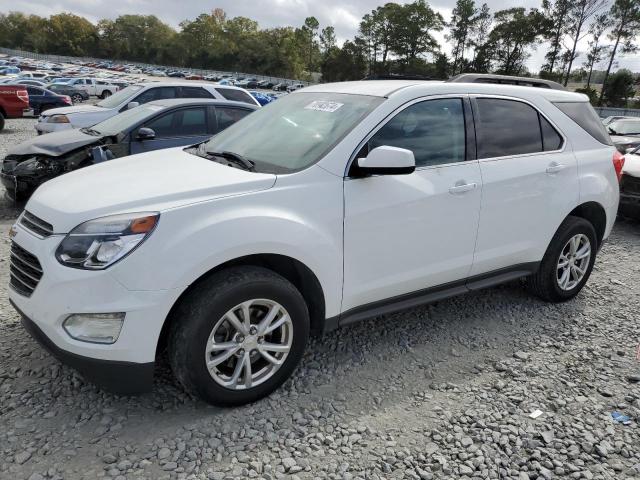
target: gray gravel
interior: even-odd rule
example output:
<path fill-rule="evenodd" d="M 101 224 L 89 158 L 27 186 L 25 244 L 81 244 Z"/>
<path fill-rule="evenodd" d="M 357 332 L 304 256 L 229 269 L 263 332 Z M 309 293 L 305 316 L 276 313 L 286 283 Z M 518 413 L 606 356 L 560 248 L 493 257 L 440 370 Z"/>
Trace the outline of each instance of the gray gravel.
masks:
<path fill-rule="evenodd" d="M 22 329 L 7 300 L 7 238 L 0 239 L 0 479 L 233 479 L 256 478 L 403 479 L 478 478 L 526 480 L 559 478 L 584 479 L 640 479 L 640 362 L 635 358 L 639 341 L 640 281 L 640 222 L 619 219 L 610 241 L 604 246 L 589 284 L 576 300 L 560 305 L 548 305 L 528 295 L 518 282 L 365 322 L 313 341 L 296 375 L 272 396 L 249 407 L 221 410 L 187 397 L 173 382 L 165 360 L 159 365 L 154 393 L 123 398 L 105 393 L 50 357 Z M 31 133 L 30 120 L 11 121 L 0 137 L 0 156 L 7 144 Z M 612 411 L 630 416 L 630 426 L 612 421 Z M 18 210 L 0 202 L 0 217 L 8 218 Z M 0 230 L 8 230 L 11 221 L 0 219 Z M 534 420 L 529 415 L 536 410 L 544 412 Z"/>

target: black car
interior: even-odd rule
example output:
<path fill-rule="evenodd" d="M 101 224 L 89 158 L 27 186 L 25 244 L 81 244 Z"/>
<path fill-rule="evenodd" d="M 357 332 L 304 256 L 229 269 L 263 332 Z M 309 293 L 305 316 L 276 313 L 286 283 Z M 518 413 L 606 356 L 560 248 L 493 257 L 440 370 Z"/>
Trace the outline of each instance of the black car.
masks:
<path fill-rule="evenodd" d="M 257 83 L 257 88 L 266 89 L 271 89 L 274 87 L 274 83 L 268 80 L 264 80 Z"/>
<path fill-rule="evenodd" d="M 275 91 L 287 91 L 287 89 L 288 85 L 285 83 L 280 83 L 276 84 L 271 88 Z"/>
<path fill-rule="evenodd" d="M 259 108 L 245 103 L 211 99 L 167 99 L 147 103 L 114 116 L 89 128 L 63 130 L 32 138 L 10 149 L 3 162 L 0 177 L 10 197 L 17 200 L 26 199 L 41 184 L 64 173 L 107 160 L 159 149 L 197 144 L 202 142 Z"/>
<path fill-rule="evenodd" d="M 62 83 L 53 83 L 46 86 L 47 89 L 57 94 L 61 95 L 65 95 L 69 96 L 74 104 L 76 104 L 89 99 L 90 98 L 89 94 L 85 91 L 80 89 L 73 86 Z"/>
<path fill-rule="evenodd" d="M 34 115 L 38 116 L 43 112 L 51 108 L 64 107 L 72 105 L 71 97 L 67 95 L 61 95 L 45 88 L 31 85 L 23 85 L 27 90 L 29 97 L 29 106 L 33 109 Z"/>

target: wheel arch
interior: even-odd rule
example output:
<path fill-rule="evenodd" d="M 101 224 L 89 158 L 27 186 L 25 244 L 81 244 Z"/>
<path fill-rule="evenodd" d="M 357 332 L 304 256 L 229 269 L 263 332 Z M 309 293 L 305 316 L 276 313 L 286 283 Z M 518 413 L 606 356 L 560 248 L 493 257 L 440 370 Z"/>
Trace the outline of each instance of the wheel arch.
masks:
<path fill-rule="evenodd" d="M 582 218 L 590 222 L 593 226 L 596 232 L 597 238 L 597 248 L 599 249 L 603 242 L 603 239 L 606 231 L 607 221 L 606 211 L 602 205 L 594 201 L 590 201 L 582 204 L 572 210 L 568 215 Z"/>
<path fill-rule="evenodd" d="M 325 296 L 322 286 L 315 273 L 307 265 L 296 259 L 282 254 L 252 254 L 227 261 L 211 269 L 202 275 L 185 289 L 174 303 L 163 324 L 156 348 L 156 357 L 162 352 L 167 344 L 167 339 L 172 323 L 177 321 L 174 312 L 177 307 L 193 288 L 212 275 L 227 268 L 237 266 L 254 266 L 268 269 L 282 276 L 294 285 L 301 293 L 309 309 L 312 334 L 317 335 L 321 333 L 324 325 L 326 305 Z"/>

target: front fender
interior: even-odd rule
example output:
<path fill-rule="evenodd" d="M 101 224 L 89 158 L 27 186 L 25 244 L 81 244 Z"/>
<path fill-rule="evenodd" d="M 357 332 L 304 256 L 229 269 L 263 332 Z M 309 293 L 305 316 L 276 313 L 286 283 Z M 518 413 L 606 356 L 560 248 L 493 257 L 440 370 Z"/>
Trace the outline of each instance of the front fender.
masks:
<path fill-rule="evenodd" d="M 288 202 L 292 207 L 276 206 L 270 199 L 279 195 L 267 191 L 179 208 L 162 213 L 157 229 L 145 243 L 127 258 L 113 267 L 113 274 L 129 290 L 173 290 L 182 291 L 203 275 L 219 265 L 244 256 L 260 254 L 277 254 L 295 259 L 307 266 L 317 277 L 325 295 L 326 316 L 338 315 L 340 309 L 342 286 L 342 195 L 335 195 L 334 206 L 321 208 L 323 215 L 313 214 L 308 204 L 292 201 Z M 296 213 L 295 206 L 306 209 L 304 217 Z M 324 203 L 333 203 L 324 196 Z"/>

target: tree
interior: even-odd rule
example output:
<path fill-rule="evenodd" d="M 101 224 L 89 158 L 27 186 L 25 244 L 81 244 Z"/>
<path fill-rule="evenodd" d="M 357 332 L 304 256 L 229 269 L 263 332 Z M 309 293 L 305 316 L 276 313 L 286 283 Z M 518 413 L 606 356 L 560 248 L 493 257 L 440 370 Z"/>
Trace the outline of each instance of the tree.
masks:
<path fill-rule="evenodd" d="M 322 67 L 323 80 L 328 82 L 333 81 L 357 80 L 363 78 L 366 72 L 367 68 L 368 45 L 360 39 L 353 42 L 349 41 L 345 42 L 342 48 L 334 47 L 328 52 L 323 62 Z"/>
<path fill-rule="evenodd" d="M 312 71 L 314 66 L 313 57 L 314 48 L 316 47 L 315 37 L 317 36 L 317 32 L 319 27 L 319 22 L 315 17 L 311 16 L 306 18 L 302 30 L 306 35 L 308 39 L 308 64 L 307 64 L 309 71 Z"/>
<path fill-rule="evenodd" d="M 594 20 L 589 29 L 591 39 L 588 44 L 589 48 L 586 60 L 583 65 L 588 71 L 586 90 L 589 90 L 594 67 L 603 60 L 609 46 L 602 45 L 600 42 L 601 38 L 605 31 L 611 27 L 611 22 L 607 13 L 601 13 L 594 18 Z"/>
<path fill-rule="evenodd" d="M 93 24 L 83 17 L 78 16 L 70 13 L 60 13 L 49 17 L 46 27 L 48 39 L 48 49 L 50 53 L 64 55 L 81 56 L 94 55 L 97 49 L 98 37 L 98 30 Z"/>
<path fill-rule="evenodd" d="M 598 104 L 602 104 L 605 90 L 612 66 L 619 48 L 623 54 L 632 52 L 637 50 L 637 46 L 635 43 L 635 38 L 640 27 L 640 3 L 636 0 L 615 0 L 609 12 L 613 25 L 613 31 L 609 34 L 609 38 L 615 42 L 611 50 L 609 61 L 603 82 L 603 86 Z"/>
<path fill-rule="evenodd" d="M 610 77 L 609 82 L 605 85 L 603 87 L 602 93 L 604 101 L 607 106 L 618 107 L 625 107 L 628 99 L 634 97 L 634 84 L 635 80 L 631 71 L 624 69 L 620 69 Z"/>
<path fill-rule="evenodd" d="M 324 55 L 327 55 L 331 49 L 335 48 L 337 44 L 334 26 L 327 26 L 321 31 L 320 36 L 320 44 Z"/>
<path fill-rule="evenodd" d="M 545 33 L 545 38 L 550 44 L 549 49 L 545 57 L 547 63 L 542 67 L 541 71 L 545 73 L 547 77 L 553 77 L 553 73 L 557 63 L 560 58 L 563 46 L 562 41 L 565 30 L 566 21 L 571 4 L 570 0 L 555 0 L 554 4 L 548 0 L 543 0 L 543 11 L 547 21 L 547 29 Z"/>
<path fill-rule="evenodd" d="M 453 42 L 452 55 L 452 73 L 455 74 L 464 70 L 465 63 L 464 54 L 470 42 L 473 26 L 476 20 L 477 9 L 474 0 L 457 0 L 456 5 L 452 12 L 452 16 L 451 20 L 447 26 L 450 28 L 450 33 L 446 37 L 449 42 Z"/>
<path fill-rule="evenodd" d="M 391 51 L 396 54 L 401 62 L 407 65 L 420 56 L 429 53 L 434 53 L 439 50 L 439 45 L 431 33 L 433 31 L 441 31 L 444 27 L 444 18 L 436 12 L 423 0 L 416 0 L 411 3 L 402 6 L 393 13 L 392 21 L 394 26 L 391 42 Z"/>
<path fill-rule="evenodd" d="M 565 87 L 568 82 L 574 60 L 577 58 L 576 50 L 579 42 L 583 39 L 586 34 L 585 29 L 592 17 L 597 14 L 605 7 L 607 0 L 573 0 L 568 11 L 567 20 L 567 35 L 571 42 L 570 54 L 564 80 Z"/>
<path fill-rule="evenodd" d="M 530 56 L 528 49 L 539 43 L 540 37 L 544 32 L 545 25 L 543 16 L 537 9 L 532 9 L 528 12 L 521 7 L 497 11 L 494 16 L 495 26 L 489 36 L 488 43 L 492 53 L 492 57 L 496 64 L 496 70 L 500 73 L 508 75 L 519 75 L 524 69 L 524 62 Z"/>
<path fill-rule="evenodd" d="M 488 4 L 484 3 L 476 15 L 471 31 L 471 45 L 474 49 L 473 57 L 470 63 L 471 68 L 474 72 L 481 73 L 485 73 L 489 71 L 490 67 L 490 47 L 487 43 L 493 20 Z"/>

